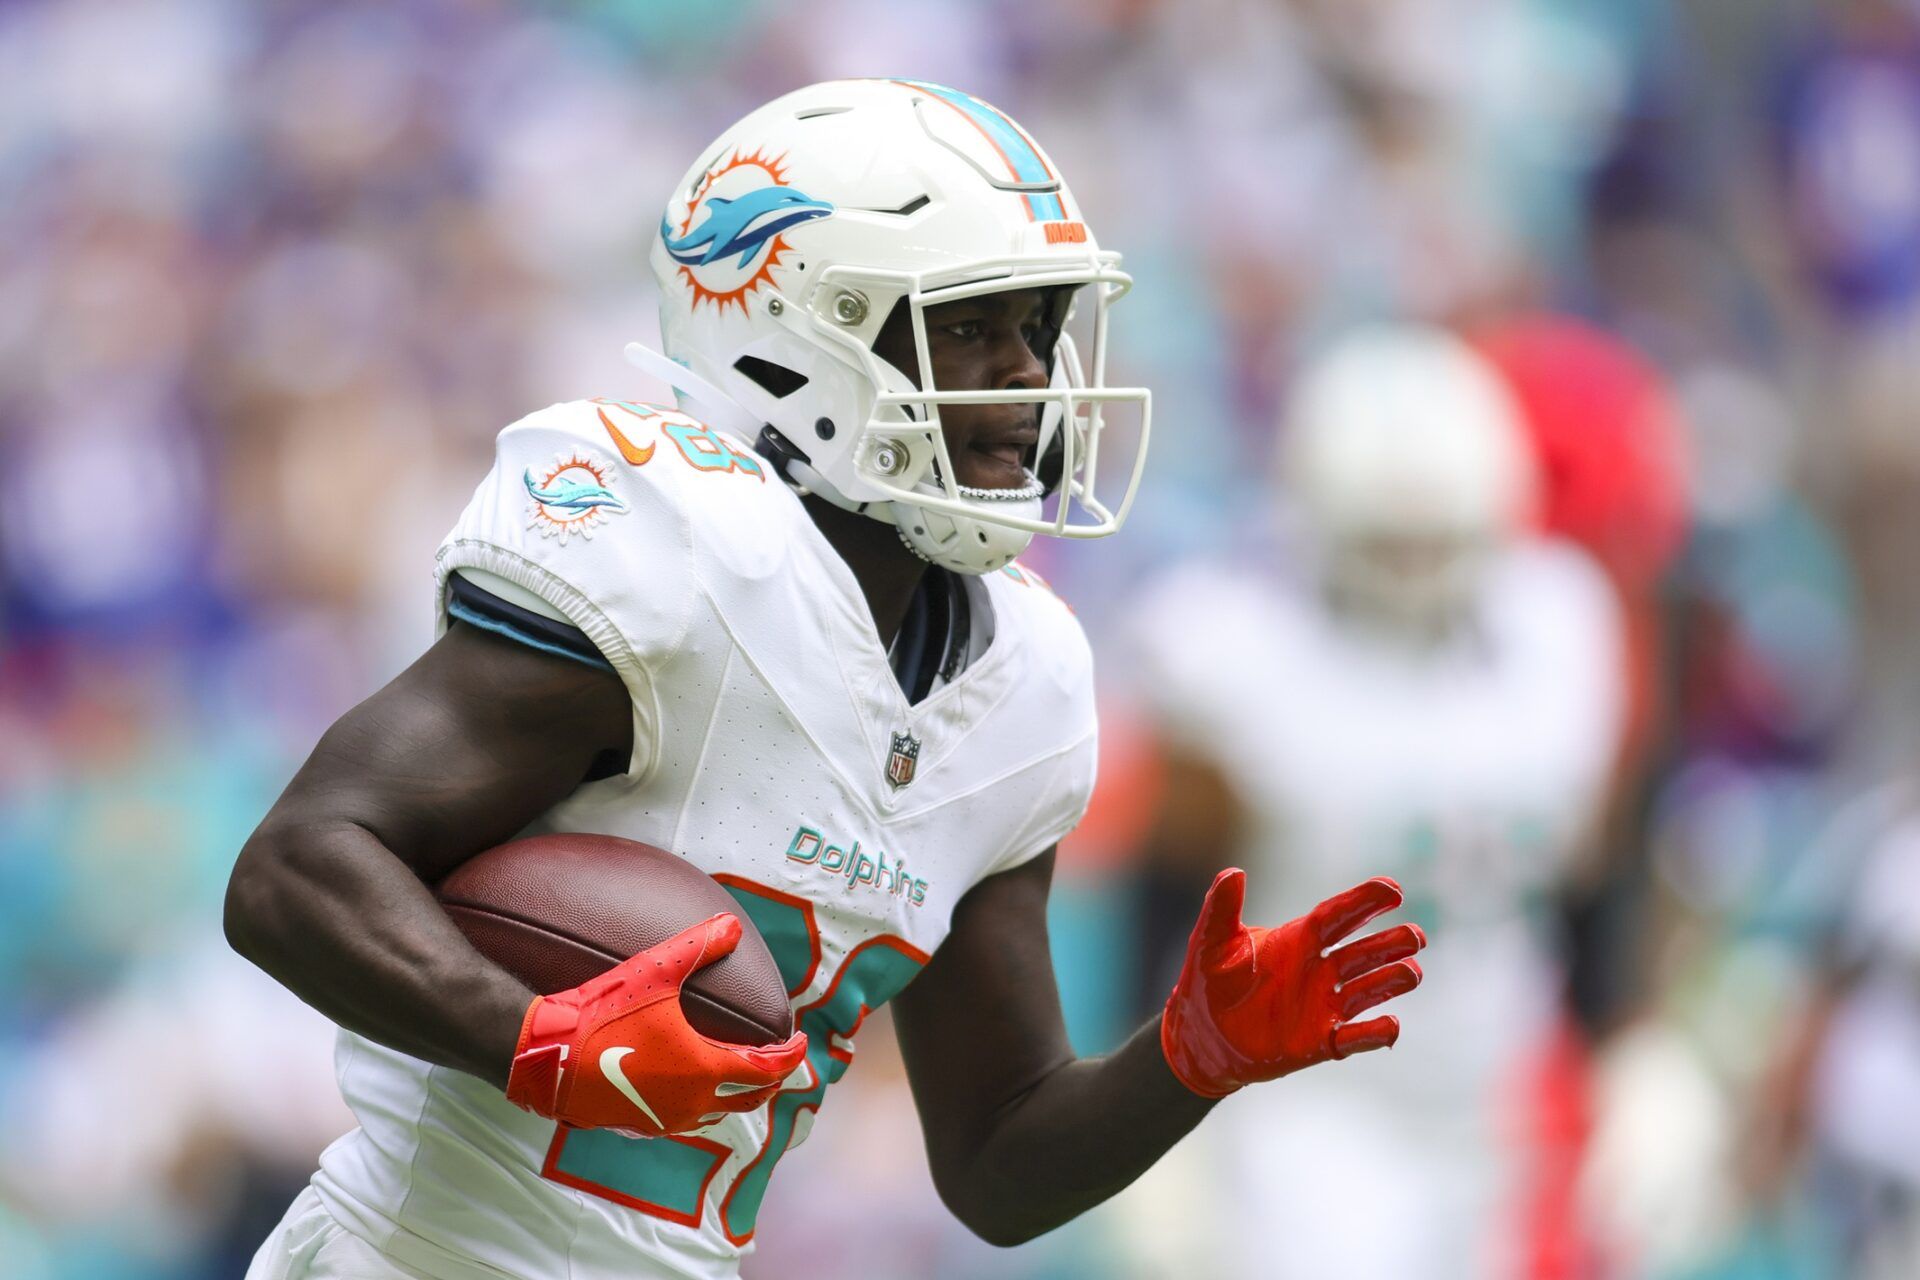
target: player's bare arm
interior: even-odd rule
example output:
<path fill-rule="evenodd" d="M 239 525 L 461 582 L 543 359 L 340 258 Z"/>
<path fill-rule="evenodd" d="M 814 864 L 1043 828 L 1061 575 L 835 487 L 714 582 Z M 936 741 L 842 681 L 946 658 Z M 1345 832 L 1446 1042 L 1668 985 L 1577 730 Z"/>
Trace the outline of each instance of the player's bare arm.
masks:
<path fill-rule="evenodd" d="M 1324 1061 L 1391 1046 L 1399 1031 L 1395 1017 L 1363 1015 L 1421 981 L 1414 955 L 1426 942 L 1418 926 L 1406 924 L 1339 946 L 1350 934 L 1400 902 L 1398 887 L 1383 878 L 1365 882 L 1278 929 L 1249 929 L 1239 921 L 1245 873 L 1226 871 L 1215 881 L 1193 933 L 1185 968 L 1162 1016 L 1143 1025 L 1117 1052 L 1100 1058 L 1076 1059 L 1068 1041 L 1052 971 L 1045 916 L 1055 854 L 1048 853 L 980 883 L 958 905 L 950 934 L 924 972 L 895 1001 L 895 1017 L 937 1187 L 949 1208 L 977 1234 L 998 1245 L 1017 1244 L 1060 1226 L 1128 1186 L 1231 1091 Z"/>
<path fill-rule="evenodd" d="M 532 649 L 456 622 L 417 662 L 331 727 L 246 845 L 231 880 L 226 907 L 226 931 L 234 947 L 337 1023 L 381 1043 L 505 1086 L 523 1016 L 535 993 L 475 950 L 436 901 L 429 885 L 481 850 L 508 838 L 577 787 L 605 752 L 623 760 L 631 748 L 630 697 L 614 673 Z"/>
<path fill-rule="evenodd" d="M 1141 1028 L 1120 1050 L 1105 1058 L 1077 1059 L 1067 1039 L 1049 948 L 1045 911 L 1055 862 L 1052 850 L 1019 867 L 988 879 L 969 892 L 956 911 L 951 932 L 926 969 L 893 1003 L 895 1021 L 922 1125 L 934 1180 L 946 1205 L 971 1229 L 994 1244 L 1011 1245 L 1042 1234 L 1103 1201 L 1133 1181 L 1205 1116 L 1215 1101 L 1193 1094 L 1172 1074 L 1160 1049 L 1157 1023 Z"/>

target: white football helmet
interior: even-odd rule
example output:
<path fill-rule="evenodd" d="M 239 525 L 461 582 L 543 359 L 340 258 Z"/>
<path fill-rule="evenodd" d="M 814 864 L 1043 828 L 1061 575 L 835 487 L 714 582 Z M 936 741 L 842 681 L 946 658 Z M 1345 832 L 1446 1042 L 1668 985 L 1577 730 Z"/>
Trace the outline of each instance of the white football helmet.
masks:
<path fill-rule="evenodd" d="M 1323 574 L 1336 595 L 1381 620 L 1429 633 L 1456 614 L 1470 597 L 1488 555 L 1518 531 L 1531 508 L 1534 479 L 1532 455 L 1517 408 L 1496 371 L 1464 342 L 1443 330 L 1409 325 L 1361 329 L 1346 336 L 1307 368 L 1296 383 L 1283 424 L 1282 482 L 1295 498 L 1321 553 Z"/>
<path fill-rule="evenodd" d="M 1115 253 L 1100 250 L 1055 166 L 1022 129 L 998 110 L 964 93 L 922 82 L 878 79 L 826 82 L 793 92 L 751 113 L 717 140 L 673 192 L 652 250 L 666 359 L 633 343 L 628 358 L 674 385 L 688 408 L 773 454 L 791 484 L 895 525 L 910 547 L 932 562 L 963 573 L 985 573 L 1011 562 L 1037 532 L 1081 538 L 1109 535 L 1125 520 L 1143 470 L 1151 405 L 1147 389 L 1104 385 L 1109 306 L 1131 287 Z M 1000 290 L 1062 287 L 1046 389 L 937 389 L 929 356 L 924 310 L 944 302 Z M 941 430 L 940 405 L 1022 403 L 1042 406 L 1038 453 L 1026 485 L 1006 491 L 960 486 Z M 1110 503 L 1095 492 L 1106 408 L 1118 401 L 1138 404 L 1138 441 L 1122 492 Z M 919 366 L 917 380 L 873 354 L 873 343 L 897 304 L 908 306 Z M 1088 366 L 1065 329 L 1069 295 L 1092 309 Z"/>

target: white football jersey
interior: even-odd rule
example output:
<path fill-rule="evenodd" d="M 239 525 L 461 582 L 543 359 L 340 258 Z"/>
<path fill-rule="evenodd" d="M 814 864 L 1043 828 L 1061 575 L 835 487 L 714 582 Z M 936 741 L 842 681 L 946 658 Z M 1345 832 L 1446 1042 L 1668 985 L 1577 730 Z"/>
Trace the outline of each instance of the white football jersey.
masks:
<path fill-rule="evenodd" d="M 817 530 L 798 498 L 747 445 L 670 409 L 611 400 L 551 406 L 511 426 L 498 437 L 496 464 L 437 555 L 442 621 L 449 574 L 474 569 L 534 593 L 592 639 L 631 692 L 636 750 L 625 774 L 583 785 L 528 830 L 608 833 L 677 851 L 727 886 L 771 948 L 810 1046 L 807 1061 L 769 1106 L 690 1135 L 648 1140 L 569 1130 L 515 1108 L 482 1081 L 342 1033 L 336 1064 L 341 1087 L 361 1126 L 327 1150 L 313 1185 L 336 1220 L 398 1261 L 438 1277 L 731 1277 L 752 1240 L 756 1211 L 781 1154 L 801 1140 L 834 1080 L 848 1067 L 861 1020 L 912 980 L 947 932 L 954 904 L 977 882 L 1046 850 L 1078 823 L 1092 788 L 1096 744 L 1090 653 L 1075 617 L 1035 576 L 1016 566 L 967 582 L 976 612 L 991 612 L 993 639 L 972 664 L 915 706 L 904 698 L 854 576 Z"/>
<path fill-rule="evenodd" d="M 1521 1275 L 1504 1253 L 1519 1236 L 1526 1068 L 1557 1015 L 1561 978 L 1542 908 L 1594 816 L 1618 745 L 1623 708 L 1619 618 L 1610 587 L 1593 564 L 1571 547 L 1533 543 L 1507 552 L 1480 584 L 1473 627 L 1440 651 L 1415 652 L 1332 617 L 1317 599 L 1259 578 L 1217 570 L 1187 571 L 1157 591 L 1144 609 L 1140 682 L 1174 741 L 1221 764 L 1249 812 L 1247 921 L 1275 926 L 1367 876 L 1390 874 L 1404 886 L 1407 904 L 1368 930 L 1411 918 L 1429 933 L 1422 986 L 1388 1006 L 1403 1027 L 1396 1046 L 1249 1088 L 1228 1103 L 1235 1120 L 1197 1134 L 1205 1210 L 1171 1230 L 1192 1233 L 1223 1280 L 1342 1276 L 1360 1280 Z"/>
<path fill-rule="evenodd" d="M 1592 562 L 1572 546 L 1537 541 L 1512 548 L 1489 568 L 1476 596 L 1474 624 L 1438 651 L 1413 650 L 1337 618 L 1306 592 L 1223 570 L 1189 570 L 1159 589 L 1144 610 L 1142 686 L 1173 738 L 1222 766 L 1251 814 L 1247 918 L 1275 925 L 1365 877 L 1390 874 L 1404 886 L 1407 905 L 1390 919 L 1416 920 L 1430 936 L 1422 988 L 1394 1003 L 1404 1029 L 1397 1049 L 1344 1063 L 1334 1075 L 1365 1090 L 1401 1088 L 1422 1104 L 1457 1106 L 1463 1093 L 1484 1089 L 1517 1044 L 1532 1039 L 1553 1010 L 1559 981 L 1540 930 L 1543 905 L 1596 812 L 1618 745 L 1624 711 L 1620 621 L 1612 590 Z"/>

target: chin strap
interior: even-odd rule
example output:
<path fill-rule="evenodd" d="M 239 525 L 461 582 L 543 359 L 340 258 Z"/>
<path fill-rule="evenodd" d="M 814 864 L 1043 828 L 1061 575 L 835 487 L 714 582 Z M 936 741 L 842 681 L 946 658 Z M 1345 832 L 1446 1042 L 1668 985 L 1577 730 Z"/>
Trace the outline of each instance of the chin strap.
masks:
<path fill-rule="evenodd" d="M 764 435 L 773 435 L 778 443 L 770 443 L 778 452 L 778 466 L 789 485 L 799 494 L 816 496 L 843 510 L 897 527 L 893 504 L 885 501 L 855 502 L 845 497 L 810 465 L 810 461 L 770 427 Z"/>
<path fill-rule="evenodd" d="M 905 531 L 898 523 L 894 521 L 894 528 L 897 536 L 904 547 L 927 564 L 942 567 L 937 560 L 908 537 Z"/>

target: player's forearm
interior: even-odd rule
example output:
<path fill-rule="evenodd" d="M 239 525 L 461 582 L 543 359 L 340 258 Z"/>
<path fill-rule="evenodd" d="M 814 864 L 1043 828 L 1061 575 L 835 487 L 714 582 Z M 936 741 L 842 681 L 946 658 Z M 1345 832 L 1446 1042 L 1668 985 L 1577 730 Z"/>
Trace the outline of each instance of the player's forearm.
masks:
<path fill-rule="evenodd" d="M 343 823 L 264 825 L 243 850 L 228 889 L 226 933 L 234 948 L 343 1027 L 413 1056 L 461 1070 L 504 1088 L 523 1014 L 535 993 L 473 949 L 417 876 L 362 826 Z"/>
<path fill-rule="evenodd" d="M 1001 1111 L 961 1171 L 942 1181 L 950 1204 L 971 1229 L 992 1243 L 1012 1246 L 1056 1228 L 1124 1189 L 1199 1123 L 1215 1103 L 1184 1088 L 1168 1068 L 1159 1043 L 1159 1020 L 1156 1016 L 1110 1056 L 1073 1060 L 1050 1073 Z"/>

